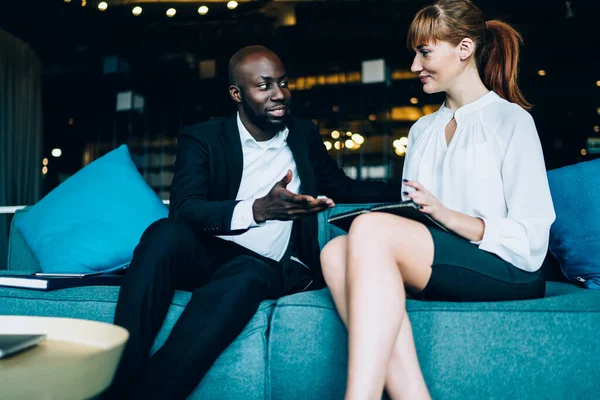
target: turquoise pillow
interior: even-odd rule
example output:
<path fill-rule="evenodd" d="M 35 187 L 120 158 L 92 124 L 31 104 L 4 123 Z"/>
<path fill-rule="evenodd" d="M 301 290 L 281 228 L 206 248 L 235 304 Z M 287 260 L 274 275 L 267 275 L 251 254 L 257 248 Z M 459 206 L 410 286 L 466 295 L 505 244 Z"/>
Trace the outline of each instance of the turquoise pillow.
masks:
<path fill-rule="evenodd" d="M 156 220 L 167 217 L 168 211 L 166 207 L 152 189 L 148 186 L 132 161 L 127 146 L 123 145 L 86 166 L 56 188 L 31 208 L 29 212 L 16 221 L 16 225 L 39 261 L 43 271 L 53 273 L 89 273 L 103 271 L 113 271 L 126 267 L 132 259 L 133 251 L 146 228 Z"/>
<path fill-rule="evenodd" d="M 547 172 L 556 214 L 556 220 L 551 227 L 549 249 L 558 261 L 561 269 L 567 279 L 580 282 L 587 288 L 600 290 L 600 159 L 580 163 Z"/>

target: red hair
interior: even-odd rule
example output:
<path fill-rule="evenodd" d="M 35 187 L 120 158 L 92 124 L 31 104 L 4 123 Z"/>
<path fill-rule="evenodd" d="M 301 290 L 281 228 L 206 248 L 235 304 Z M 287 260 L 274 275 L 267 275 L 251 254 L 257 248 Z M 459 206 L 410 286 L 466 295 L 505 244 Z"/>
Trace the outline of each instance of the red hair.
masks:
<path fill-rule="evenodd" d="M 475 42 L 475 61 L 481 78 L 485 86 L 495 92 L 504 99 L 517 104 L 527 110 L 531 109 L 531 104 L 526 101 L 517 83 L 518 73 L 519 47 L 522 42 L 522 37 L 513 27 L 506 23 L 498 20 L 492 20 L 485 22 L 482 11 L 470 0 L 439 0 L 434 4 L 421 9 L 414 18 L 409 29 L 407 39 L 407 45 L 410 49 L 433 42 L 446 41 L 456 46 L 467 36 Z"/>

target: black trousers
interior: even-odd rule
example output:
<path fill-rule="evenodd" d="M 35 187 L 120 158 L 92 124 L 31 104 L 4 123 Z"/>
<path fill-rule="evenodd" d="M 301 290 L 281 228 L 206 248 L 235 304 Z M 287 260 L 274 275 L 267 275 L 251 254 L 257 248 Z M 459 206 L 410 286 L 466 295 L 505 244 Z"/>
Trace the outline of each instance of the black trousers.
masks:
<path fill-rule="evenodd" d="M 248 323 L 263 300 L 280 298 L 289 288 L 284 277 L 285 264 L 261 256 L 232 242 L 213 237 L 200 235 L 187 224 L 170 219 L 163 219 L 154 223 L 146 230 L 134 252 L 133 260 L 126 275 L 119 295 L 114 323 L 129 330 L 130 335 L 112 386 L 106 393 L 105 398 L 129 398 L 184 399 L 191 393 L 223 350 L 232 342 Z M 185 289 L 193 291 L 191 299 L 162 347 L 150 358 L 149 353 L 156 335 L 161 327 L 176 289 Z"/>

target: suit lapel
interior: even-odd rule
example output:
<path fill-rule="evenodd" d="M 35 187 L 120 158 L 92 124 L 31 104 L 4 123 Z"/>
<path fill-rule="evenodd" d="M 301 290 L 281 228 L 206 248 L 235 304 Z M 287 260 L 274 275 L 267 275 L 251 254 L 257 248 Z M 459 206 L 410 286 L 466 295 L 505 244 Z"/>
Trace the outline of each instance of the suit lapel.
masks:
<path fill-rule="evenodd" d="M 228 176 L 227 198 L 232 199 L 236 198 L 241 182 L 243 167 L 243 155 L 241 142 L 237 122 L 237 115 L 224 120 L 225 132 L 222 138 L 224 145 L 224 152 L 227 166 Z"/>
<path fill-rule="evenodd" d="M 292 120 L 288 125 L 289 132 L 287 140 L 287 143 L 293 155 L 301 182 L 301 193 L 311 195 L 315 195 L 314 178 L 310 161 L 310 151 L 307 140 L 307 133 L 303 131 L 299 124 Z"/>

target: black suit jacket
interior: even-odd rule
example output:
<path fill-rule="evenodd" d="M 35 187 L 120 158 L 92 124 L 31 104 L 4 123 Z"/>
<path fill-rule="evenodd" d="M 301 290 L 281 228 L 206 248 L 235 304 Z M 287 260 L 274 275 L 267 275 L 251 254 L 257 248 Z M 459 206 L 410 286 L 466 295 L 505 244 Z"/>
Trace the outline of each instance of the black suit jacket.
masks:
<path fill-rule="evenodd" d="M 178 138 L 174 177 L 171 190 L 170 217 L 183 220 L 200 232 L 211 235 L 240 235 L 244 230 L 232 231 L 230 227 L 234 208 L 237 204 L 236 197 L 241 181 L 243 166 L 242 146 L 237 125 L 237 116 L 227 118 L 218 118 L 207 122 L 186 127 Z M 397 201 L 401 199 L 401 187 L 377 182 L 362 182 L 349 179 L 327 153 L 317 129 L 312 122 L 291 118 L 287 125 L 289 130 L 287 143 L 293 155 L 301 183 L 300 193 L 313 196 L 326 195 L 338 203 L 363 203 Z M 323 282 L 319 259 L 318 228 L 317 218 L 314 214 L 295 221 L 292 235 L 296 255 L 311 267 L 318 288 Z"/>

